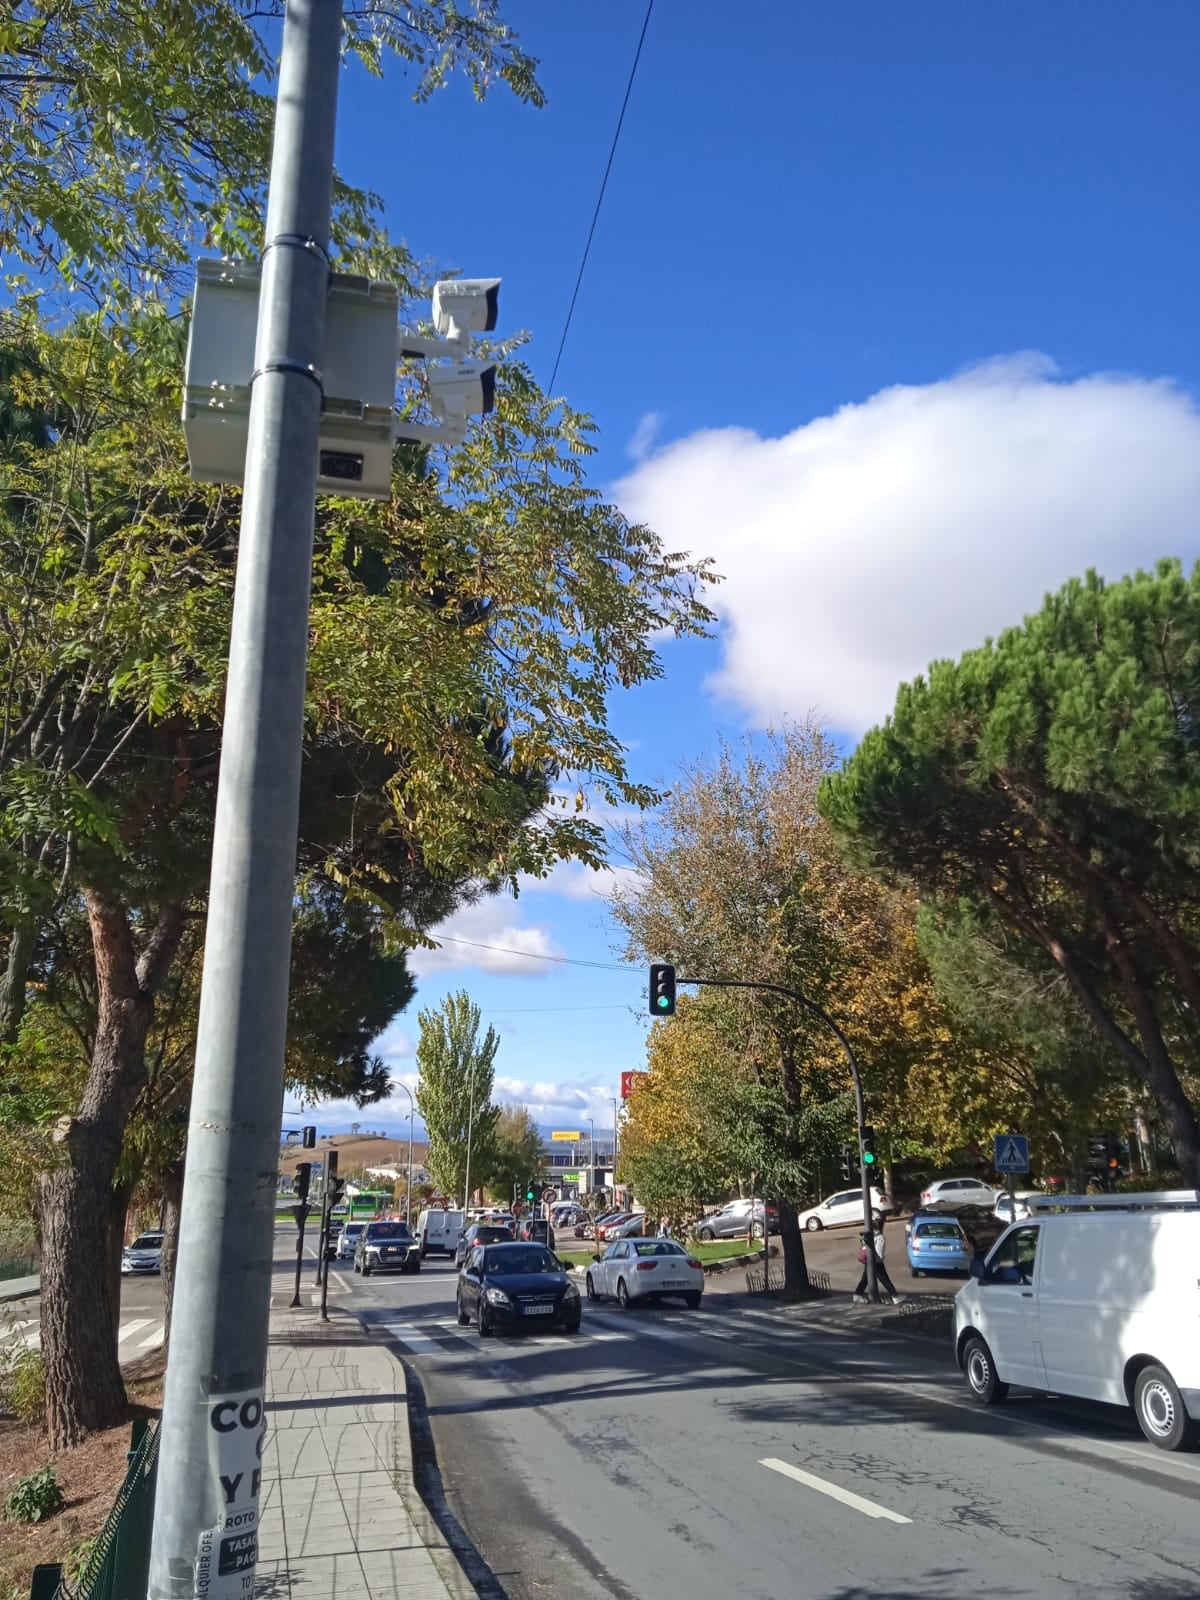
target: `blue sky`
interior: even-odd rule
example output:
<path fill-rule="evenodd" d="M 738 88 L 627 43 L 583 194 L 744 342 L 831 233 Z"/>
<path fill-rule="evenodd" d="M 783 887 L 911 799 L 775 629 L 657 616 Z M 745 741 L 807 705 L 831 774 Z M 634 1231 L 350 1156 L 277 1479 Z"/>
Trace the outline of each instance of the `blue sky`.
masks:
<path fill-rule="evenodd" d="M 716 639 L 664 647 L 665 681 L 613 700 L 612 719 L 638 779 L 669 783 L 677 764 L 785 715 L 816 711 L 846 741 L 887 713 L 898 682 L 1036 608 L 1045 590 L 1092 565 L 1111 577 L 1170 553 L 1194 560 L 1200 485 L 1200 331 L 1194 305 L 1200 274 L 1200 7 L 1187 3 L 1004 4 L 716 4 L 709 0 L 657 0 L 556 388 L 595 416 L 602 431 L 592 479 L 676 547 L 715 557 L 727 581 L 712 597 L 722 617 Z M 383 194 L 392 231 L 448 268 L 502 277 L 501 331 L 529 330 L 534 374 L 548 382 L 645 9 L 641 0 L 595 5 L 509 2 L 505 13 L 541 65 L 550 105 L 537 112 L 497 93 L 480 106 L 459 83 L 417 107 L 401 74 L 344 80 L 337 152 L 344 173 Z M 618 967 L 619 940 L 604 911 L 605 881 L 563 869 L 550 886 L 471 908 L 445 931 L 526 955 L 453 944 L 417 959 L 420 996 L 381 1043 L 396 1072 L 411 1080 L 417 1009 L 465 986 L 503 1035 L 496 1071 L 502 1090 L 557 1127 L 609 1125 L 619 1071 L 644 1064 L 644 973 Z M 400 1099 L 367 1118 L 400 1125 Z"/>

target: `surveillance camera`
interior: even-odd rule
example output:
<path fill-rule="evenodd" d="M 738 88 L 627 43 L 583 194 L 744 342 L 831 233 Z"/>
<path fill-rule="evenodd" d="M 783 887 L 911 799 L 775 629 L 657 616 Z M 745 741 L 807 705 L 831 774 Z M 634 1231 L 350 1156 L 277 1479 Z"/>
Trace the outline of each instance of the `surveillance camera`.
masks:
<path fill-rule="evenodd" d="M 431 367 L 427 374 L 431 408 L 437 417 L 449 419 L 488 414 L 494 409 L 495 365 L 484 366 L 476 361 L 462 361 L 452 365 Z"/>
<path fill-rule="evenodd" d="M 432 299 L 433 318 L 436 329 L 444 338 L 458 342 L 463 341 L 469 334 L 494 331 L 497 321 L 500 278 L 469 280 L 453 279 L 436 282 Z"/>

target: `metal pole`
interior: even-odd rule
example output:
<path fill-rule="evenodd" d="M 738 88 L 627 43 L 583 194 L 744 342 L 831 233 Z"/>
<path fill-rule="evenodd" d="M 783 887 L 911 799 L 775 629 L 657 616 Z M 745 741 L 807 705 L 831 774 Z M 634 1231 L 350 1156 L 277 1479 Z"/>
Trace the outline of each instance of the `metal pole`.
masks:
<path fill-rule="evenodd" d="M 342 0 L 287 0 L 277 99 L 210 885 L 209 908 L 148 1590 L 149 1600 L 175 1600 L 253 1591 L 274 1231 L 274 1191 L 281 1118 L 320 412 L 336 102 L 342 34 Z"/>
<path fill-rule="evenodd" d="M 613 1190 L 615 1194 L 618 1176 L 618 1163 L 617 1159 L 618 1153 L 618 1135 L 617 1131 L 618 1103 L 617 1097 L 613 1097 L 612 1101 L 613 1109 Z"/>
<path fill-rule="evenodd" d="M 469 1181 L 472 1141 L 474 1102 L 474 1088 L 476 1057 L 472 1058 L 469 1095 L 469 1117 L 464 1182 L 463 1223 L 464 1229 L 467 1224 L 467 1212 L 470 1201 L 470 1186 Z"/>
<path fill-rule="evenodd" d="M 296 1261 L 293 1296 L 290 1305 L 292 1309 L 301 1306 L 301 1292 L 302 1256 L 306 1221 L 309 1214 L 309 1206 L 303 1202 L 293 1209 L 298 1231 L 296 1250 Z"/>
<path fill-rule="evenodd" d="M 415 1104 L 412 1092 L 403 1082 L 397 1082 L 395 1086 L 407 1094 L 410 1100 L 410 1114 L 409 1119 L 410 1125 L 408 1145 L 408 1164 L 406 1198 L 406 1225 L 411 1226 L 411 1196 L 413 1153 L 413 1121 L 415 1113 Z"/>

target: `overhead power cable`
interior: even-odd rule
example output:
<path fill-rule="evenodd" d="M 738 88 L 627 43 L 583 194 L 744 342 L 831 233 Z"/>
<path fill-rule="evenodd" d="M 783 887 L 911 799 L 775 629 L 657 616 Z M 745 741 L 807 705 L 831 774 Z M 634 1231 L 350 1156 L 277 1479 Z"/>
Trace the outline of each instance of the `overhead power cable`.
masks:
<path fill-rule="evenodd" d="M 626 112 L 635 80 L 655 0 L 648 0 L 647 7 L 608 157 L 591 222 L 548 388 L 549 392 L 553 391 L 588 260 L 616 151 L 618 147 Z"/>

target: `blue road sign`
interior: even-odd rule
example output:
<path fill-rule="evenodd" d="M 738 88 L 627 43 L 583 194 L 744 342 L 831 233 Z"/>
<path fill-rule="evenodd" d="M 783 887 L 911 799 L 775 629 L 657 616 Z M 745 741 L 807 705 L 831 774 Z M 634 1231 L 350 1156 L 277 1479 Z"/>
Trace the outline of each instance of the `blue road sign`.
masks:
<path fill-rule="evenodd" d="M 1026 1174 L 1029 1170 L 1028 1136 L 1013 1134 L 995 1135 L 994 1144 L 994 1161 L 995 1169 L 998 1173 Z"/>

